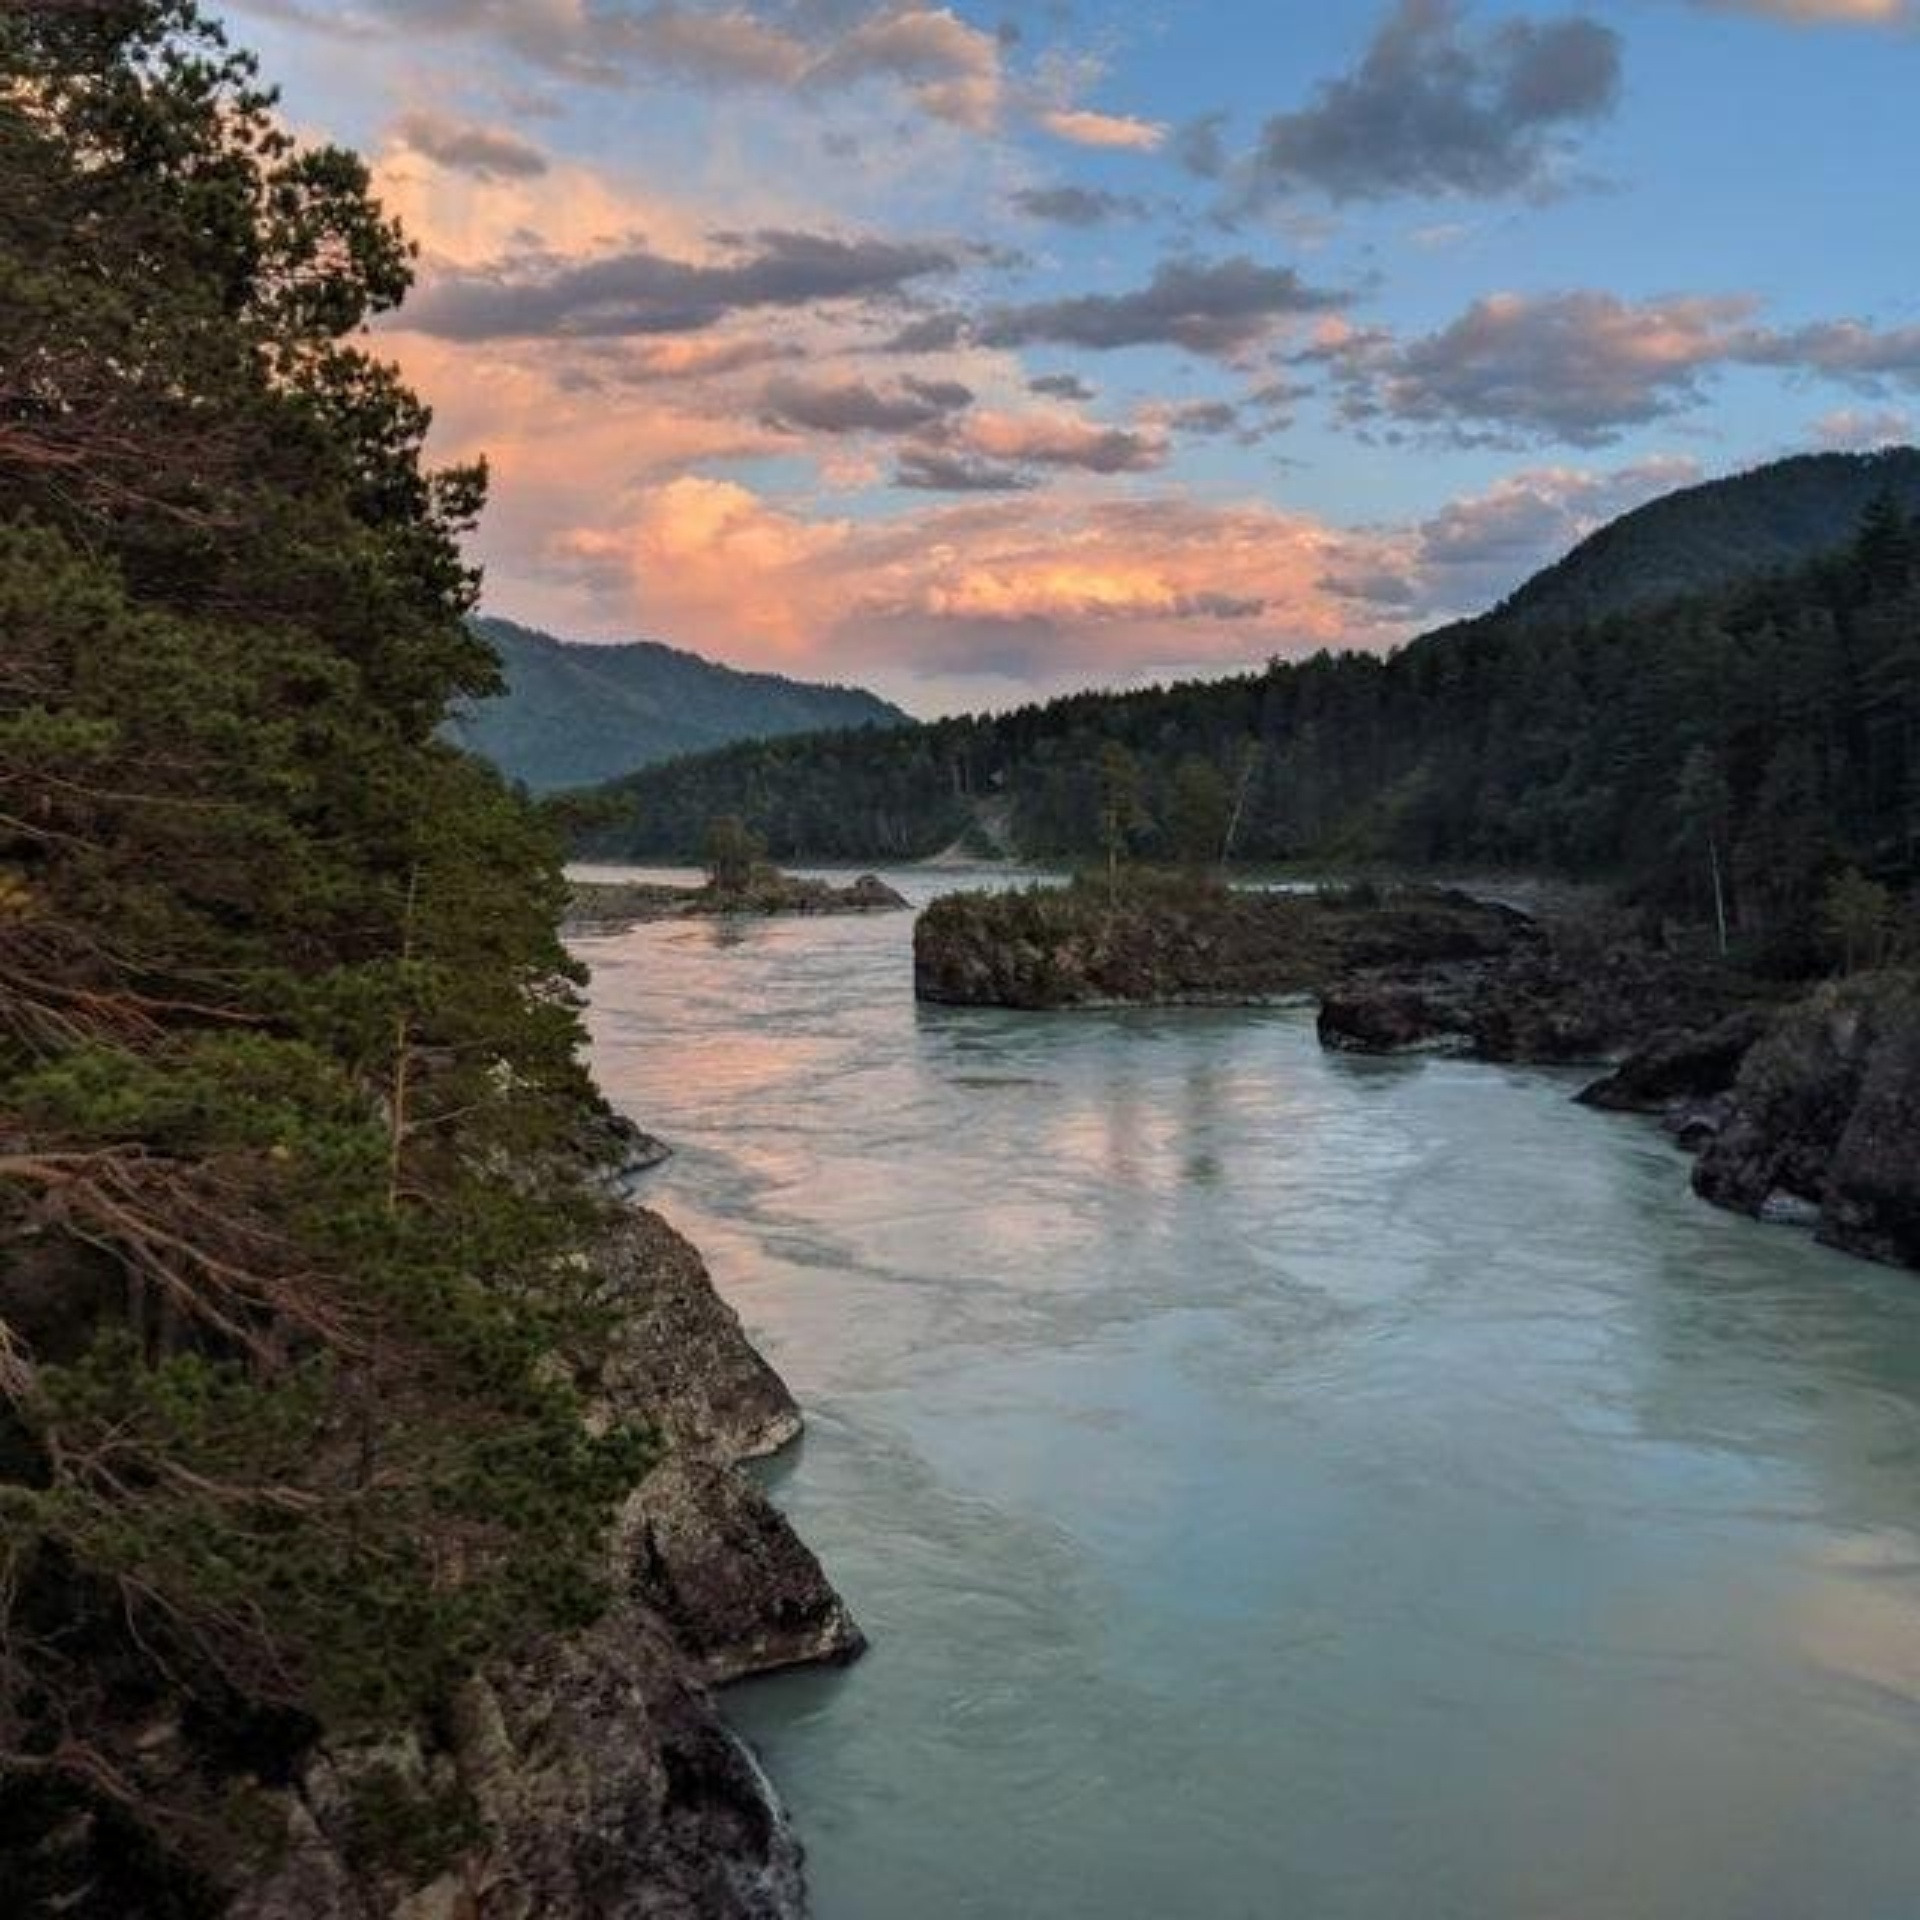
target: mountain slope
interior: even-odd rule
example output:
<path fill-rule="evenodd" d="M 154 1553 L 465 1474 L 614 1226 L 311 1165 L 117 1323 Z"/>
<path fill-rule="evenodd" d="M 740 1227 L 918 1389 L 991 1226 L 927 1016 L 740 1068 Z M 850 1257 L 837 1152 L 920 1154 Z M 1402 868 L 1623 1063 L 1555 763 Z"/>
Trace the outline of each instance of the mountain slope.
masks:
<path fill-rule="evenodd" d="M 1900 446 L 1867 453 L 1833 453 L 1798 456 L 1664 495 L 1608 523 L 1519 588 L 1497 611 L 1497 617 L 1521 622 L 1582 622 L 1722 587 L 1799 564 L 1847 544 L 1873 501 L 1888 496 L 1910 513 L 1920 509 L 1920 449 Z"/>
<path fill-rule="evenodd" d="M 909 716 L 877 697 L 857 689 L 800 682 L 774 674 L 742 672 L 655 642 L 597 645 L 567 642 L 503 619 L 482 617 L 473 624 L 500 656 L 508 687 L 503 697 L 463 705 L 450 722 L 452 737 L 534 791 L 604 782 L 658 761 L 750 738 L 903 723 Z"/>

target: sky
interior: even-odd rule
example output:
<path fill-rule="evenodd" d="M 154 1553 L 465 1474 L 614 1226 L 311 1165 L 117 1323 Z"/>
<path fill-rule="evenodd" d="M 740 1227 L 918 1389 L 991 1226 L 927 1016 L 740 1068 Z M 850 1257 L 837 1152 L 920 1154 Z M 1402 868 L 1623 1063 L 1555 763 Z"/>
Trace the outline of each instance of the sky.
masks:
<path fill-rule="evenodd" d="M 996 707 L 1069 688 L 1221 673 L 1330 646 L 1380 647 L 1496 600 L 1594 526 L 1661 491 L 1794 452 L 1911 440 L 1920 408 L 1920 294 L 1912 195 L 1920 165 L 1920 0 L 1596 0 L 1545 8 L 1490 0 L 1025 0 L 946 6 L 877 0 L 233 0 L 228 25 L 260 54 L 299 133 L 357 146 L 420 250 L 416 292 L 377 336 L 435 410 L 435 456 L 490 459 L 492 500 L 476 539 L 489 609 L 576 639 L 658 638 L 733 664 L 867 685 L 921 714 Z"/>

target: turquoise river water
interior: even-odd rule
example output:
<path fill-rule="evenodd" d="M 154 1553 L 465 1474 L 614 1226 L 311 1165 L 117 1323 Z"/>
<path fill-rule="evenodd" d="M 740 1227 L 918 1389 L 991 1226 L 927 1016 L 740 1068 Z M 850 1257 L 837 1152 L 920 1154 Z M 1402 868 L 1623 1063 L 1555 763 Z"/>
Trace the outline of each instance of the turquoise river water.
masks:
<path fill-rule="evenodd" d="M 918 1008 L 911 997 L 909 916 L 740 924 L 666 923 L 587 940 L 595 1068 L 615 1102 L 678 1149 L 644 1194 L 690 1236 L 807 1411 L 809 1435 L 768 1478 L 874 1641 L 861 1665 L 747 1684 L 728 1704 L 795 1811 L 822 1920 L 1920 1920 L 1920 1277 L 1879 1270 L 1694 1201 L 1683 1160 L 1648 1124 L 1573 1107 L 1577 1074 L 1323 1055 L 1305 1011 L 1017 1015 Z M 890 875 L 916 901 L 952 882 Z"/>

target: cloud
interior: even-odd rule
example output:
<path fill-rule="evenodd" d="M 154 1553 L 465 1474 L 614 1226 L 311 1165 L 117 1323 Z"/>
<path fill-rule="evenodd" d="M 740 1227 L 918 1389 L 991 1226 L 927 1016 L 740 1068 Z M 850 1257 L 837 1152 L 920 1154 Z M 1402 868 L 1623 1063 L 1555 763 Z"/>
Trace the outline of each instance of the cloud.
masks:
<path fill-rule="evenodd" d="M 1920 384 L 1920 324 L 1882 331 L 1858 320 L 1822 322 L 1782 331 L 1757 334 L 1745 343 L 1741 357 L 1753 364 L 1769 365 L 1818 373 L 1873 389 L 1888 381 L 1900 384 Z"/>
<path fill-rule="evenodd" d="M 978 496 L 877 521 L 811 517 L 775 506 L 736 482 L 689 476 L 641 491 L 619 524 L 573 531 L 556 545 L 616 629 L 669 632 L 684 643 L 739 658 L 774 659 L 841 674 L 880 662 L 924 674 L 1014 676 L 1035 683 L 1092 669 L 1116 676 L 1156 669 L 1220 670 L 1366 633 L 1368 618 L 1319 584 L 1342 551 L 1342 539 L 1312 520 L 1257 501 L 1216 507 L 1178 496 L 1056 503 L 1040 517 L 1029 500 L 959 487 Z"/>
<path fill-rule="evenodd" d="M 1822 448 L 1833 451 L 1867 451 L 1890 445 L 1911 443 L 1917 434 L 1914 414 L 1903 410 L 1890 409 L 1870 412 L 1851 409 L 1841 409 L 1824 414 L 1812 424 L 1812 439 Z"/>
<path fill-rule="evenodd" d="M 1913 24 L 1916 16 L 1912 0 L 1695 0 L 1695 4 L 1721 11 L 1758 15 L 1797 25 L 1831 25 L 1885 27 Z"/>
<path fill-rule="evenodd" d="M 398 143 L 451 169 L 484 180 L 535 178 L 549 172 L 549 161 L 539 148 L 510 130 L 442 115 L 427 109 L 417 109 L 404 114 L 392 130 Z"/>
<path fill-rule="evenodd" d="M 1233 404 L 1222 401 L 1205 401 L 1185 404 L 1172 409 L 1168 415 L 1168 424 L 1181 432 L 1205 435 L 1217 435 L 1234 431 L 1240 424 L 1239 411 Z"/>
<path fill-rule="evenodd" d="M 1331 367 L 1346 421 L 1363 427 L 1383 420 L 1439 433 L 1465 443 L 1548 441 L 1591 447 L 1702 401 L 1706 377 L 1728 366 L 1768 367 L 1842 382 L 1873 393 L 1889 386 L 1920 388 L 1920 326 L 1883 330 L 1853 319 L 1782 328 L 1762 325 L 1751 295 L 1678 295 L 1635 302 L 1595 290 L 1536 295 L 1497 293 L 1475 301 L 1458 319 L 1434 333 L 1403 344 L 1382 333 L 1334 327 L 1295 361 Z"/>
<path fill-rule="evenodd" d="M 678 336 L 636 341 L 584 342 L 553 369 L 557 382 L 574 390 L 602 390 L 667 383 L 710 380 L 773 363 L 806 358 L 804 347 L 744 333 L 737 337 Z"/>
<path fill-rule="evenodd" d="M 1602 444 L 1627 426 L 1651 421 L 1699 399 L 1700 370 L 1728 353 L 1751 317 L 1754 302 L 1743 298 L 1693 297 L 1633 304 L 1601 292 L 1576 292 L 1535 298 L 1499 293 L 1479 300 L 1449 326 L 1390 355 L 1378 384 L 1376 405 L 1399 420 L 1425 425 L 1469 422 L 1584 446 Z"/>
<path fill-rule="evenodd" d="M 1169 450 L 1165 438 L 1159 434 L 1103 425 L 1068 412 L 1052 410 L 1028 414 L 984 412 L 968 420 L 959 431 L 964 444 L 976 452 L 1001 461 L 1072 469 L 1103 475 L 1143 472 L 1164 464 Z"/>
<path fill-rule="evenodd" d="M 1095 390 L 1078 376 L 1063 373 L 1035 376 L 1027 382 L 1028 389 L 1032 394 L 1079 402 L 1091 402 L 1096 396 Z"/>
<path fill-rule="evenodd" d="M 949 352 L 965 344 L 969 333 L 969 324 L 965 315 L 957 310 L 941 310 L 920 316 L 899 329 L 882 344 L 881 350 L 888 353 L 917 354 Z"/>
<path fill-rule="evenodd" d="M 1140 198 L 1068 184 L 1051 187 L 1021 189 L 1008 196 L 1013 207 L 1032 218 L 1080 228 L 1090 228 L 1121 217 L 1140 217 L 1147 210 Z"/>
<path fill-rule="evenodd" d="M 1488 197 L 1548 193 L 1562 184 L 1562 164 L 1569 135 L 1610 113 L 1620 89 L 1620 41 L 1611 29 L 1579 16 L 1550 21 L 1511 20 L 1470 35 L 1457 0 L 1401 0 L 1354 72 L 1323 84 L 1310 106 L 1269 118 L 1242 173 L 1244 192 L 1255 202 L 1313 190 L 1337 202 L 1403 195 Z M 1213 153 L 1204 131 L 1189 144 L 1189 166 Z"/>
<path fill-rule="evenodd" d="M 1037 116 L 1038 124 L 1056 136 L 1071 143 L 1098 149 L 1155 152 L 1165 143 L 1169 129 L 1161 123 L 1084 109 L 1054 108 L 1041 111 Z"/>
<path fill-rule="evenodd" d="M 1614 475 L 1542 466 L 1441 510 L 1419 525 L 1342 530 L 1260 500 L 1220 505 L 1152 484 L 1180 415 L 1214 405 L 1200 400 L 1127 424 L 1089 420 L 1070 405 L 1029 408 L 997 398 L 1018 370 L 976 354 L 967 379 L 879 380 L 808 370 L 768 381 L 759 368 L 723 371 L 719 337 L 467 345 L 396 335 L 409 374 L 439 401 L 436 450 L 453 459 L 485 446 L 501 481 L 486 523 L 491 603 L 569 632 L 659 633 L 734 661 L 873 677 L 914 698 L 969 705 L 992 679 L 994 695 L 1176 671 L 1218 671 L 1321 645 L 1388 643 L 1435 614 L 1487 604 L 1601 518 L 1694 474 L 1688 464 L 1647 462 Z M 808 435 L 823 480 L 864 489 L 890 478 L 902 511 L 851 515 L 783 501 L 703 467 L 792 451 L 794 433 Z M 615 381 L 634 359 L 662 378 L 639 410 L 562 377 L 575 364 Z"/>
<path fill-rule="evenodd" d="M 427 280 L 456 268 L 500 272 L 500 263 L 519 257 L 534 271 L 541 255 L 578 259 L 611 250 L 622 236 L 646 235 L 645 246 L 656 253 L 693 259 L 713 252 L 707 236 L 715 220 L 686 201 L 630 185 L 554 150 L 545 153 L 546 167 L 538 172 L 503 173 L 496 167 L 483 176 L 449 164 L 392 134 L 371 158 L 376 195 L 423 250 Z M 733 205 L 733 218 L 771 227 L 801 224 L 785 216 L 784 203 L 758 197 Z"/>
<path fill-rule="evenodd" d="M 1003 47 L 999 36 L 976 29 L 949 9 L 912 5 L 796 9 L 742 4 L 614 6 L 583 0 L 386 0 L 380 5 L 327 5 L 315 0 L 239 0 L 240 9 L 347 40 L 463 36 L 492 42 L 518 58 L 576 81 L 609 86 L 688 82 L 715 88 L 752 87 L 798 92 L 843 89 L 876 80 L 897 82 L 930 116 L 979 128 L 992 123 L 1003 101 Z"/>
<path fill-rule="evenodd" d="M 434 275 L 410 303 L 405 318 L 410 329 L 456 340 L 539 336 L 604 337 L 701 331 L 736 311 L 768 307 L 790 308 L 895 294 L 917 280 L 951 271 L 957 263 L 951 253 L 930 245 L 776 230 L 734 237 L 714 261 L 694 262 L 661 255 L 643 246 L 582 261 L 541 255 L 476 271 L 464 270 Z"/>
<path fill-rule="evenodd" d="M 1503 477 L 1481 492 L 1457 498 L 1423 521 L 1403 529 L 1375 530 L 1370 537 L 1350 538 L 1337 548 L 1337 565 L 1321 581 L 1326 591 L 1379 617 L 1424 623 L 1484 610 L 1504 599 L 1526 579 L 1616 516 L 1702 476 L 1698 464 L 1688 458 L 1661 456 L 1608 472 L 1565 466 L 1535 468 Z"/>
<path fill-rule="evenodd" d="M 1174 151 L 1181 164 L 1190 172 L 1203 179 L 1219 179 L 1227 170 L 1228 158 L 1224 132 L 1228 116 L 1222 112 L 1201 116 L 1180 126 L 1174 134 Z"/>
<path fill-rule="evenodd" d="M 910 490 L 952 493 L 1002 493 L 1028 491 L 1039 485 L 1036 475 L 937 447 L 913 447 L 902 451 L 893 475 L 894 485 Z"/>
<path fill-rule="evenodd" d="M 1093 421 L 1066 407 L 1018 410 L 974 409 L 975 391 L 960 381 L 909 378 L 885 390 L 863 380 L 784 377 L 768 383 L 760 400 L 760 418 L 774 431 L 835 437 L 865 434 L 904 437 L 915 443 L 900 456 L 908 485 L 932 486 L 936 475 L 948 490 L 979 490 L 1032 484 L 1027 470 L 1037 466 L 1107 476 L 1145 472 L 1165 464 L 1170 448 L 1165 434 L 1153 428 L 1129 428 Z"/>
<path fill-rule="evenodd" d="M 1562 466 L 1533 469 L 1503 478 L 1485 491 L 1453 501 L 1419 526 L 1416 559 L 1424 569 L 1466 569 L 1478 574 L 1491 568 L 1508 587 L 1562 554 L 1602 524 L 1651 499 L 1701 479 L 1699 464 L 1684 457 L 1665 456 L 1604 473 Z M 1455 587 L 1443 596 L 1447 604 L 1481 604 L 1494 595 L 1477 591 L 1463 594 Z"/>
<path fill-rule="evenodd" d="M 805 77 L 811 85 L 829 85 L 883 75 L 910 85 L 923 108 L 936 117 L 974 128 L 991 125 L 998 112 L 1002 91 L 1000 38 L 976 29 L 947 9 L 901 7 L 884 9 L 856 22 L 843 38 L 818 55 Z"/>
<path fill-rule="evenodd" d="M 1161 264 L 1145 287 L 1121 295 L 1093 294 L 1000 308 L 988 314 L 977 331 L 984 344 L 1011 347 L 1046 342 L 1103 350 L 1146 345 L 1175 345 L 1198 355 L 1227 357 L 1267 341 L 1286 320 L 1331 309 L 1343 296 L 1307 285 L 1292 269 L 1264 266 L 1243 255 L 1211 263 L 1179 259 Z"/>
<path fill-rule="evenodd" d="M 763 399 L 763 416 L 773 427 L 837 435 L 853 433 L 903 434 L 923 430 L 971 404 L 972 391 L 958 383 L 907 380 L 893 392 L 882 392 L 860 380 L 824 381 L 790 378 L 769 383 Z"/>

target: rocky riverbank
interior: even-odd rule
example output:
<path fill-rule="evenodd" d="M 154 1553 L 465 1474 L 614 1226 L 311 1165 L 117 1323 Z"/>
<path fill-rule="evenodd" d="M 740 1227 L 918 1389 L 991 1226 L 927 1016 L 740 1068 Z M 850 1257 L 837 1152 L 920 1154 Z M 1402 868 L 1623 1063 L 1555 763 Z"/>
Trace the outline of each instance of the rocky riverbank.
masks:
<path fill-rule="evenodd" d="M 740 1465 L 786 1445 L 802 1427 L 796 1403 L 717 1294 L 696 1251 L 655 1213 L 633 1210 L 610 1238 L 592 1276 L 598 1304 L 616 1321 L 619 1338 L 582 1384 L 599 1420 L 650 1420 L 666 1448 L 619 1515 L 609 1546 L 610 1607 L 590 1630 L 466 1682 L 445 1723 L 371 1746 L 317 1748 L 289 1784 L 260 1794 L 259 1819 L 283 1825 L 272 1866 L 236 1884 L 228 1911 L 237 1920 L 595 1920 L 630 1914 L 666 1920 L 794 1920 L 806 1912 L 801 1850 L 771 1785 L 719 1715 L 713 1686 L 803 1662 L 847 1662 L 863 1649 L 863 1637 L 813 1556 Z"/>
<path fill-rule="evenodd" d="M 1438 888 L 1272 895 L 1147 880 L 1110 897 L 1096 884 L 1014 894 L 949 896 L 928 908 L 915 928 L 915 980 L 920 999 L 948 1004 L 1040 1009 L 1153 1004 L 1253 1004 L 1313 996 L 1321 1042 L 1334 1050 L 1379 1054 L 1433 1052 L 1502 1062 L 1607 1067 L 1578 1097 L 1594 1107 L 1650 1114 L 1699 1158 L 1693 1184 L 1704 1199 L 1763 1218 L 1809 1226 L 1824 1243 L 1883 1262 L 1920 1267 L 1920 979 L 1910 972 L 1870 975 L 1809 990 L 1748 977 L 1630 917 L 1592 913 L 1548 921 Z"/>
<path fill-rule="evenodd" d="M 1445 962 L 1362 972 L 1338 983 L 1323 996 L 1318 1029 L 1325 1045 L 1370 1053 L 1437 1048 L 1485 1059 L 1544 1064 L 1605 1064 L 1611 1069 L 1576 1096 L 1591 1107 L 1651 1115 L 1698 1159 L 1692 1183 L 1703 1199 L 1759 1218 L 1808 1227 L 1825 1244 L 1881 1262 L 1920 1268 L 1920 975 L 1895 970 L 1806 988 L 1757 981 L 1694 956 L 1578 924 L 1550 927 L 1500 957 L 1463 966 Z"/>
<path fill-rule="evenodd" d="M 842 884 L 763 869 L 739 887 L 681 886 L 656 882 L 571 882 L 565 923 L 569 933 L 605 932 L 642 922 L 670 919 L 866 913 L 904 910 L 910 903 L 871 873 Z"/>
<path fill-rule="evenodd" d="M 1762 1219 L 1808 1227 L 1825 1244 L 1881 1262 L 1920 1268 L 1920 982 L 1912 973 L 1884 973 L 1793 991 L 1630 939 L 1600 940 L 1579 928 L 1558 928 L 1504 957 L 1466 968 L 1443 964 L 1350 977 L 1326 993 L 1318 1020 L 1324 1044 L 1378 1053 L 1436 1046 L 1486 1060 L 1610 1066 L 1576 1097 L 1592 1107 L 1651 1115 L 1698 1159 L 1692 1183 L 1703 1199 Z"/>
<path fill-rule="evenodd" d="M 1609 1065 L 1665 1037 L 1693 1036 L 1732 1016 L 1771 1004 L 1779 992 L 1703 957 L 1656 944 L 1631 923 L 1603 918 L 1547 923 L 1513 916 L 1499 949 L 1463 960 L 1442 953 L 1405 952 L 1386 962 L 1342 967 L 1322 990 L 1318 1029 L 1322 1043 L 1336 1050 L 1376 1053 L 1434 1051 L 1516 1063 Z"/>

